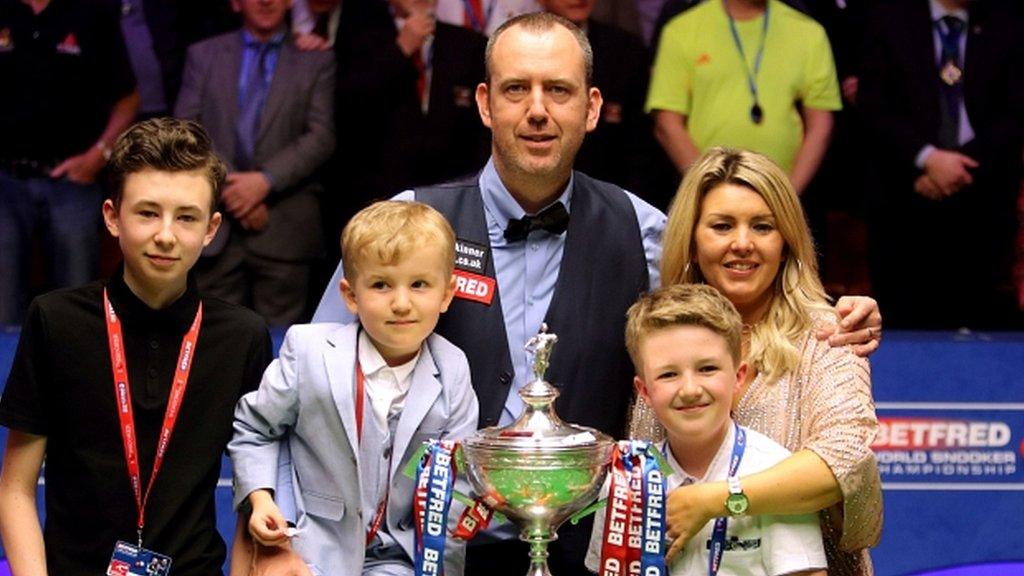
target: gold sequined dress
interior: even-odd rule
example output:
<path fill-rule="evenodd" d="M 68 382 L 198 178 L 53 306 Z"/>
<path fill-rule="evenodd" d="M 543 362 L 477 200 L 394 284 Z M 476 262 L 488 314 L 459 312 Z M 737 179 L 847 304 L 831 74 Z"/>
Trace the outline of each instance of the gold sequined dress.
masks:
<path fill-rule="evenodd" d="M 772 384 L 760 374 L 751 382 L 733 417 L 740 424 L 767 435 L 793 452 L 807 448 L 822 458 L 838 480 L 843 496 L 843 502 L 821 512 L 822 529 L 830 576 L 868 576 L 874 574 L 867 548 L 876 545 L 881 535 L 882 519 L 881 483 L 876 461 L 870 446 L 877 432 L 878 425 L 871 392 L 869 363 L 847 349 L 830 347 L 827 342 L 819 342 L 809 330 L 801 345 L 801 361 L 798 371 L 788 373 Z M 631 438 L 659 440 L 665 435 L 653 413 L 638 401 L 630 427 Z"/>

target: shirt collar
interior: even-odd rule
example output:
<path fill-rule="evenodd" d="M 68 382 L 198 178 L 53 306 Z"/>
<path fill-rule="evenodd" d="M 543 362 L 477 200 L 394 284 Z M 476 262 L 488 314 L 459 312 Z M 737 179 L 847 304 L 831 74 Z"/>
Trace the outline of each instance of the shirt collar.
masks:
<path fill-rule="evenodd" d="M 666 439 L 662 446 L 664 455 L 672 469 L 675 482 L 674 486 L 693 483 L 701 483 L 724 479 L 728 471 L 728 465 L 735 439 L 735 426 L 730 418 L 728 424 L 727 433 L 707 468 L 702 478 L 697 478 L 687 473 L 675 459 Z"/>
<path fill-rule="evenodd" d="M 388 370 L 393 374 L 396 381 L 400 383 L 412 373 L 422 353 L 423 347 L 417 352 L 416 356 L 409 361 L 398 366 L 390 367 L 382 357 L 365 330 L 359 330 L 358 360 L 364 376 L 374 375 L 381 371 Z"/>
<path fill-rule="evenodd" d="M 150 307 L 135 295 L 125 282 L 123 264 L 121 264 L 107 283 L 109 296 L 120 320 L 127 326 L 137 326 L 148 330 L 160 328 L 183 333 L 189 329 L 195 317 L 200 298 L 194 274 L 190 272 L 187 279 L 186 292 L 167 307 L 157 310 Z"/>
<path fill-rule="evenodd" d="M 509 220 L 522 218 L 526 213 L 505 186 L 497 172 L 492 156 L 488 161 L 481 173 L 479 179 L 479 184 L 486 210 L 497 223 L 504 228 Z M 574 186 L 574 174 L 571 173 L 569 181 L 562 193 L 557 199 L 551 202 L 548 206 L 560 201 L 564 204 L 567 211 L 571 213 L 571 199 Z"/>
<path fill-rule="evenodd" d="M 968 11 L 965 9 L 948 10 L 939 3 L 938 0 L 929 0 L 929 4 L 932 22 L 938 21 L 946 15 L 957 17 L 966 23 L 968 20 Z"/>
<path fill-rule="evenodd" d="M 282 25 L 281 29 L 271 37 L 265 44 L 274 47 L 279 47 L 283 42 L 287 32 L 287 28 Z M 243 28 L 241 34 L 243 42 L 243 46 L 248 47 L 257 47 L 264 44 L 256 39 L 247 29 Z"/>
<path fill-rule="evenodd" d="M 328 32 L 329 40 L 332 45 L 336 41 L 340 20 L 342 8 L 342 2 L 339 2 L 331 11 L 328 20 Z M 314 25 L 315 27 L 315 20 Z"/>

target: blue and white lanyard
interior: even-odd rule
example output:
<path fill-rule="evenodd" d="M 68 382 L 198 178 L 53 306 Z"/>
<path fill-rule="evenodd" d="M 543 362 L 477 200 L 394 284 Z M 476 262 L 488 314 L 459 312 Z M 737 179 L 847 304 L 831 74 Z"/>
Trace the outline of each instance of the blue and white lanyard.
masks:
<path fill-rule="evenodd" d="M 719 570 L 725 545 L 726 531 L 728 519 L 724 517 L 716 518 L 710 543 L 708 576 L 716 576 Z M 728 477 L 734 477 L 737 472 L 745 450 L 746 440 L 745 430 L 734 422 L 735 435 L 729 467 Z"/>
<path fill-rule="evenodd" d="M 766 1 L 760 45 L 755 56 L 753 71 L 750 70 L 740 36 L 736 27 L 735 21 L 725 5 L 723 0 L 723 8 L 726 13 L 734 42 L 739 52 L 748 83 L 748 87 L 754 101 L 750 111 L 751 120 L 756 124 L 760 124 L 763 117 L 763 112 L 760 106 L 757 85 L 757 76 L 759 72 L 764 52 L 770 16 L 771 1 Z"/>

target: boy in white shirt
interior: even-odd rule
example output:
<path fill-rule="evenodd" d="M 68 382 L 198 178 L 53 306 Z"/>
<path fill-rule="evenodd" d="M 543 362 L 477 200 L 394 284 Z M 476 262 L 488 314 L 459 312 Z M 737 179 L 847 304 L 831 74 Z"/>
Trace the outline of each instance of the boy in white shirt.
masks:
<path fill-rule="evenodd" d="M 822 576 L 827 564 L 816 514 L 782 516 L 745 516 L 746 499 L 742 492 L 740 478 L 770 467 L 790 455 L 787 450 L 772 440 L 752 430 L 735 425 L 730 415 L 735 397 L 749 369 L 741 360 L 741 318 L 729 301 L 709 285 L 672 285 L 641 297 L 628 311 L 626 344 L 637 371 L 634 383 L 641 401 L 647 403 L 667 432 L 667 439 L 658 447 L 673 469 L 666 479 L 666 493 L 688 483 L 729 480 L 731 494 L 725 505 L 732 515 L 724 520 L 718 575 L 776 576 L 793 574 Z M 714 574 L 710 566 L 710 550 L 716 548 L 715 531 L 722 518 L 709 523 L 684 545 L 682 552 L 667 565 L 672 576 Z M 601 557 L 604 511 L 597 511 L 587 562 L 588 569 L 604 574 Z"/>

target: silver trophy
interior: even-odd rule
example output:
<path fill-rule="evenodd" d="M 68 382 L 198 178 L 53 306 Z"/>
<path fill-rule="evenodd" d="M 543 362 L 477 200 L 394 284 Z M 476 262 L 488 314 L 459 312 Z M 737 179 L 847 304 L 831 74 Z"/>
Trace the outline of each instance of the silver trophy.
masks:
<path fill-rule="evenodd" d="M 478 495 L 521 528 L 520 538 L 529 544 L 531 565 L 526 576 L 549 576 L 547 544 L 557 538 L 556 530 L 566 519 L 595 500 L 607 474 L 614 444 L 610 437 L 594 429 L 566 424 L 554 412 L 554 402 L 559 393 L 544 377 L 557 335 L 546 333 L 547 325 L 542 325 L 541 332 L 527 342 L 526 349 L 534 354 L 533 380 L 518 392 L 526 408 L 515 422 L 504 428 L 491 427 L 479 431 L 462 445 L 469 480 Z"/>

